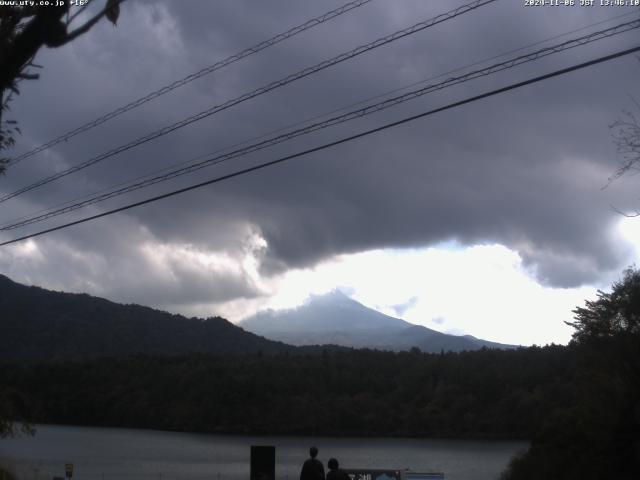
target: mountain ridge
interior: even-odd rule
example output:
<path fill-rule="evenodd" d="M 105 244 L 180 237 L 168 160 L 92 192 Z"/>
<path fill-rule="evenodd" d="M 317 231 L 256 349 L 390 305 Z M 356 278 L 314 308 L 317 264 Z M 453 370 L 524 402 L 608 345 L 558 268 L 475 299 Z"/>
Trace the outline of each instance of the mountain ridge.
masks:
<path fill-rule="evenodd" d="M 79 360 L 102 357 L 123 357 L 139 354 L 173 356 L 195 353 L 226 355 L 295 352 L 301 350 L 277 341 L 272 341 L 246 331 L 221 317 L 211 317 L 206 319 L 190 318 L 135 304 L 121 304 L 86 294 L 58 292 L 35 286 L 22 285 L 0 274 L 0 362 L 11 363 L 32 363 L 36 362 Z M 302 353 L 312 353 L 313 349 L 302 349 Z"/>
<path fill-rule="evenodd" d="M 415 347 L 426 352 L 477 350 L 484 347 L 508 349 L 517 348 L 517 346 L 488 341 L 468 335 L 460 336 L 443 333 L 384 314 L 357 302 L 338 290 L 322 295 L 311 295 L 303 305 L 291 309 L 262 311 L 245 319 L 237 324 L 247 330 L 267 338 L 299 346 L 331 343 L 340 346 L 356 348 L 372 348 L 397 351 L 408 350 Z"/>

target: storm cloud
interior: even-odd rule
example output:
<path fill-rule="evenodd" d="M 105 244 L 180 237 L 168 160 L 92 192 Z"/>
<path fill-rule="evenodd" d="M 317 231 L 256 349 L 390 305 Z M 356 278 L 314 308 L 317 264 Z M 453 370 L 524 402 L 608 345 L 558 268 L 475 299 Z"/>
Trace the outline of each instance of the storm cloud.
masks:
<path fill-rule="evenodd" d="M 0 271 L 17 280 L 63 290 L 86 291 L 125 301 L 174 308 L 256 298 L 265 293 L 260 280 L 295 268 L 308 267 L 337 255 L 387 248 L 424 247 L 455 239 L 461 245 L 500 244 L 518 252 L 538 281 L 547 286 L 572 287 L 600 282 L 629 263 L 632 253 L 614 230 L 621 217 L 610 207 L 634 208 L 638 203 L 635 180 L 624 179 L 603 189 L 617 162 L 608 127 L 631 103 L 640 75 L 637 58 L 630 56 L 431 116 L 276 166 L 0 250 Z M 500 1 L 328 69 L 1 204 L 1 222 L 73 199 L 351 104 L 520 47 L 629 12 L 601 7 L 525 7 L 523 2 Z M 81 39 L 58 50 L 43 50 L 36 59 L 43 67 L 39 81 L 24 82 L 10 112 L 24 130 L 13 152 L 23 152 L 138 97 L 337 6 L 340 2 L 160 1 L 125 2 L 117 29 L 104 21 Z M 0 181 L 0 193 L 6 193 L 169 124 L 357 46 L 456 7 L 464 2 L 407 0 L 392 2 L 376 0 L 339 18 L 192 83 L 82 135 L 11 167 Z M 8 239 L 283 156 L 487 91 L 638 44 L 636 31 L 438 92 L 365 118 L 325 130 L 46 222 L 2 235 Z M 628 16 L 550 41 L 549 45 L 632 19 Z"/>

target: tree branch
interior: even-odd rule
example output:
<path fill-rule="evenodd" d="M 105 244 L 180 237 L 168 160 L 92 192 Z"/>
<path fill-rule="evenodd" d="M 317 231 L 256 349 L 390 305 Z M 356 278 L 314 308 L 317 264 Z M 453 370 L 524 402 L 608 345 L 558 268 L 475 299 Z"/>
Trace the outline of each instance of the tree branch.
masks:
<path fill-rule="evenodd" d="M 113 5 L 108 1 L 107 1 L 104 8 L 85 23 L 85 24 L 71 32 L 67 33 L 66 37 L 64 41 L 60 46 L 65 44 L 73 40 L 83 34 L 87 32 L 104 16 L 108 13 L 110 9 L 118 6 L 126 0 L 116 0 Z"/>
<path fill-rule="evenodd" d="M 68 28 L 70 25 L 78 15 L 79 15 L 88 7 L 89 3 L 86 3 L 78 9 L 68 20 L 66 24 Z"/>

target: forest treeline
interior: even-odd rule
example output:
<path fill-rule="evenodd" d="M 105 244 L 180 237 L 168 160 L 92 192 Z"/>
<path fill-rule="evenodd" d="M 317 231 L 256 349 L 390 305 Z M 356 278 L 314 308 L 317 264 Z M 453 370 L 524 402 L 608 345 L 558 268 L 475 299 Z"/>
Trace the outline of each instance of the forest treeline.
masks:
<path fill-rule="evenodd" d="M 577 393 L 574 384 L 576 357 L 575 349 L 559 346 L 509 351 L 487 350 L 462 353 L 424 354 L 417 351 L 400 353 L 360 350 L 301 356 L 280 355 L 272 356 L 216 357 L 197 355 L 174 358 L 139 356 L 123 359 L 103 359 L 80 362 L 7 367 L 0 369 L 0 382 L 23 394 L 25 407 L 34 422 L 150 428 L 187 431 L 238 433 L 519 438 L 530 438 L 551 409 L 575 402 Z"/>
<path fill-rule="evenodd" d="M 20 416 L 33 422 L 146 428 L 195 432 L 353 436 L 400 436 L 531 440 L 530 452 L 514 461 L 504 478 L 514 480 L 537 478 L 572 479 L 603 479 L 609 471 L 621 479 L 637 479 L 640 449 L 640 383 L 637 377 L 640 367 L 637 338 L 624 336 L 598 339 L 595 343 L 537 347 L 506 351 L 486 349 L 474 352 L 427 354 L 416 351 L 398 353 L 366 350 L 330 351 L 320 355 L 262 355 L 217 357 L 199 354 L 180 357 L 135 356 L 125 359 L 96 359 L 87 361 L 20 366 L 4 365 L 0 370 L 0 383 L 11 391 Z"/>
<path fill-rule="evenodd" d="M 327 349 L 318 354 L 257 352 L 245 355 L 192 354 L 172 357 L 147 355 L 28 364 L 8 363 L 0 364 L 0 418 L 33 422 L 132 427 L 201 432 L 272 434 L 409 436 L 428 437 L 529 439 L 532 443 L 527 453 L 513 460 L 502 477 L 506 480 L 524 480 L 540 478 L 594 480 L 609 478 L 623 480 L 640 479 L 640 270 L 629 269 L 609 293 L 599 292 L 598 298 L 575 310 L 573 341 L 568 345 L 436 354 L 421 353 L 418 349 L 399 353 L 369 350 Z"/>

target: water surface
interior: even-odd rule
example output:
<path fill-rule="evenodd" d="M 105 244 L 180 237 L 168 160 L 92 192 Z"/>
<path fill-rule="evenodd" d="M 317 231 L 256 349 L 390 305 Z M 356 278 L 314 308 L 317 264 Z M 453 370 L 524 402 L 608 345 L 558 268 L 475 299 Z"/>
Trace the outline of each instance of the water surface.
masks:
<path fill-rule="evenodd" d="M 276 449 L 276 477 L 281 480 L 297 480 L 302 462 L 308 457 L 308 446 L 315 445 L 320 449 L 319 458 L 325 463 L 331 457 L 336 457 L 344 468 L 399 469 L 444 472 L 447 480 L 496 479 L 514 454 L 527 448 L 527 443 L 418 439 L 302 437 L 264 437 L 198 434 L 126 429 L 43 425 L 37 427 L 37 436 L 0 440 L 0 460 L 14 469 L 22 480 L 50 480 L 55 476 L 64 476 L 64 463 L 74 463 L 74 480 L 215 480 L 219 479 L 244 480 L 249 478 L 250 445 L 274 445 Z"/>

